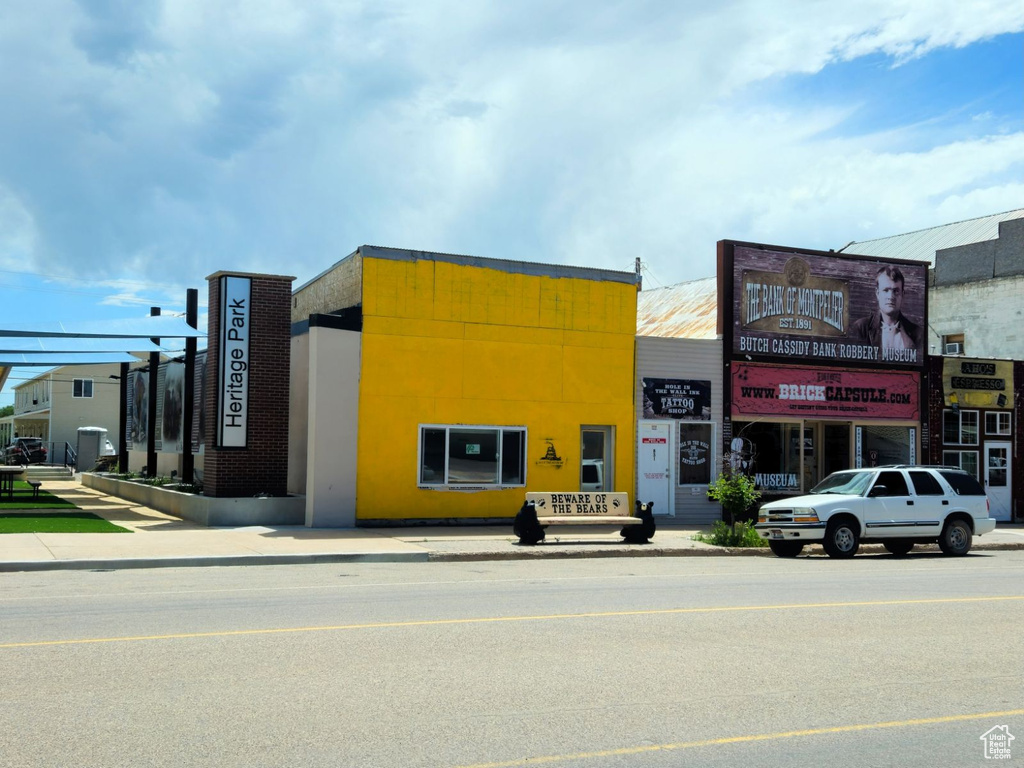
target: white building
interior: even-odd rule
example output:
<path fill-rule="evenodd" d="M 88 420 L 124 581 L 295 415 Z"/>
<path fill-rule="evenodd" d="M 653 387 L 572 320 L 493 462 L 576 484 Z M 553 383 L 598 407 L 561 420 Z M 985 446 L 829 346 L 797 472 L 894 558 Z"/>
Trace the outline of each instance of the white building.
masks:
<path fill-rule="evenodd" d="M 116 444 L 119 425 L 119 392 L 119 364 L 64 366 L 48 370 L 14 387 L 14 413 L 4 421 L 7 442 L 15 436 L 39 438 L 57 447 L 50 447 L 51 454 L 65 443 L 76 448 L 79 427 L 99 427 L 108 430 L 109 439 Z"/>

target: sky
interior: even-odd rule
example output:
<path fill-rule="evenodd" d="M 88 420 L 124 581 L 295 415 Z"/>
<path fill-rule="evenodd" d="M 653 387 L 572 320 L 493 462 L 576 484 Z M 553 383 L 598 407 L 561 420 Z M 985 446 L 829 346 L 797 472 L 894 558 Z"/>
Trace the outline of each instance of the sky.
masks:
<path fill-rule="evenodd" d="M 584 0 L 374 0 L 9 0 L 0 11 L 0 327 L 25 327 L 36 320 L 132 319 L 159 305 L 164 314 L 183 312 L 187 288 L 198 288 L 203 313 L 208 275 L 221 269 L 291 275 L 296 288 L 364 244 L 630 271 L 640 258 L 646 289 L 714 275 L 717 240 L 736 239 L 821 250 L 1024 207 L 1024 15 L 1017 4 L 996 0 L 738 0 L 665 2 Z M 39 371 L 16 368 L 0 396 L 0 405 L 12 403 L 12 386 Z"/>

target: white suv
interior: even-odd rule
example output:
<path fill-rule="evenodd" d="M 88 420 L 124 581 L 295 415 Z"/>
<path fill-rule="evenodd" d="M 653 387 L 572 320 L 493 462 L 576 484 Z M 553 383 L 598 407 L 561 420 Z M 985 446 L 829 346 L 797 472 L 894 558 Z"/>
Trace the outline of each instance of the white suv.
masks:
<path fill-rule="evenodd" d="M 973 476 L 957 468 L 894 465 L 890 466 L 842 471 L 831 474 L 804 496 L 770 502 L 761 507 L 755 528 L 769 543 L 773 553 L 781 557 L 796 557 L 806 544 L 821 543 L 829 557 L 852 558 L 861 543 L 882 543 L 888 551 L 896 555 L 907 554 L 916 543 L 938 542 L 942 551 L 949 555 L 964 555 L 971 549 L 972 537 L 995 530 L 995 520 L 989 517 L 989 504 L 983 488 Z"/>

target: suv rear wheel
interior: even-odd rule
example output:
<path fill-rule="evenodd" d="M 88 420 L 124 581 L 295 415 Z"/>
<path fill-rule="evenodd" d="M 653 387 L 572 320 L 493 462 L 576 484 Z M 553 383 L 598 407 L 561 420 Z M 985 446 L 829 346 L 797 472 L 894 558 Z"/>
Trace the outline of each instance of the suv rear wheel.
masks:
<path fill-rule="evenodd" d="M 855 523 L 847 518 L 829 521 L 826 531 L 825 537 L 822 543 L 826 553 L 831 557 L 844 559 L 854 557 L 859 547 L 860 537 Z"/>
<path fill-rule="evenodd" d="M 966 555 L 970 550 L 972 542 L 972 532 L 969 525 L 964 520 L 956 519 L 947 522 L 939 539 L 939 545 L 942 552 L 948 555 L 957 556 Z"/>

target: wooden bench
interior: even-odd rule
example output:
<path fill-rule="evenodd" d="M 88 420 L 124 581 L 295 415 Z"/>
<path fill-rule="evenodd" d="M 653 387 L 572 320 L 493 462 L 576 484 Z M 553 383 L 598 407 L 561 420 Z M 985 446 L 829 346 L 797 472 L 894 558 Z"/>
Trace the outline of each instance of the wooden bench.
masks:
<path fill-rule="evenodd" d="M 655 532 L 655 523 L 652 512 L 653 502 L 644 504 L 637 500 L 635 514 L 629 514 L 628 493 L 582 492 L 549 493 L 532 492 L 527 494 L 523 505 L 515 517 L 513 531 L 522 545 L 534 545 L 544 540 L 546 528 L 551 525 L 621 525 L 620 535 L 629 543 L 647 543 Z"/>
<path fill-rule="evenodd" d="M 40 480 L 30 480 L 32 479 L 26 481 L 30 487 L 32 492 L 32 499 L 37 500 L 39 496 L 39 490 L 42 484 Z"/>

